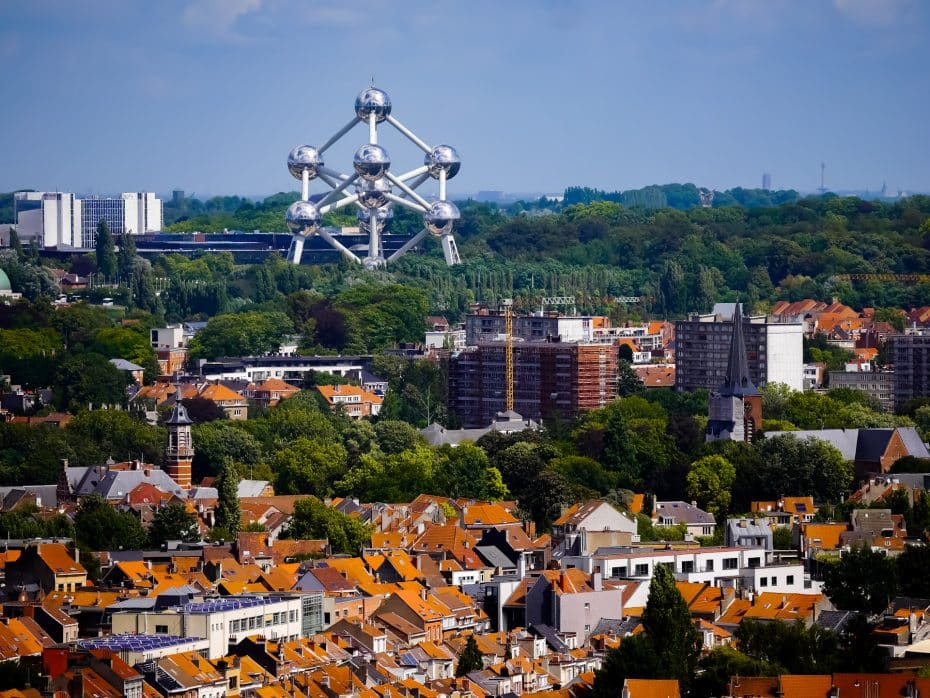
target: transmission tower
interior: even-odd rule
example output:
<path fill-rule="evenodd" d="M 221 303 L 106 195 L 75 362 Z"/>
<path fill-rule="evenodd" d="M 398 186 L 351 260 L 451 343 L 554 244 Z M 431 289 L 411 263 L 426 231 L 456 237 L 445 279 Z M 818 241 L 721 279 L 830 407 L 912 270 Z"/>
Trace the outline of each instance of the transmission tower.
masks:
<path fill-rule="evenodd" d="M 825 163 L 821 161 L 821 171 L 820 186 L 818 190 L 822 196 L 824 194 L 827 192 L 827 188 L 825 186 Z"/>

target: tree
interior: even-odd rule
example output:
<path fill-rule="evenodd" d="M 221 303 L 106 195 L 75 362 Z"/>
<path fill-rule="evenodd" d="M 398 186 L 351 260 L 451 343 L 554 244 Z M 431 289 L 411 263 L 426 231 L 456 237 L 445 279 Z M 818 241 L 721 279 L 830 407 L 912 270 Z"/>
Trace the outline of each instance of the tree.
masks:
<path fill-rule="evenodd" d="M 96 253 L 96 260 L 98 272 L 109 278 L 115 276 L 117 269 L 117 260 L 113 238 L 105 219 L 101 218 L 97 225 L 95 249 Z"/>
<path fill-rule="evenodd" d="M 504 484 L 500 471 L 490 465 L 490 461 L 484 451 L 471 443 L 463 443 L 457 447 L 443 446 L 439 451 L 440 459 L 437 471 L 437 485 L 444 495 L 454 498 L 467 498 L 482 501 L 502 499 L 508 496 L 508 490 Z"/>
<path fill-rule="evenodd" d="M 80 411 L 68 424 L 65 429 L 71 449 L 71 463 L 80 466 L 91 466 L 98 465 L 110 457 L 127 460 L 137 459 L 158 465 L 162 463 L 166 434 L 163 428 L 150 426 L 132 418 L 128 412 L 119 410 Z"/>
<path fill-rule="evenodd" d="M 483 669 L 483 658 L 473 634 L 468 636 L 465 646 L 458 657 L 455 673 L 456 678 L 465 676 L 473 671 L 478 671 Z"/>
<path fill-rule="evenodd" d="M 239 477 L 231 463 L 227 460 L 223 464 L 219 472 L 216 483 L 218 494 L 218 501 L 215 516 L 216 526 L 229 532 L 231 536 L 235 536 L 239 530 L 241 523 L 241 512 L 238 495 L 238 489 Z"/>
<path fill-rule="evenodd" d="M 749 677 L 778 675 L 777 669 L 770 663 L 752 658 L 732 647 L 722 646 L 713 649 L 699 661 L 699 669 L 695 682 L 692 693 L 695 698 L 708 698 L 727 695 L 730 679 L 735 676 Z"/>
<path fill-rule="evenodd" d="M 618 366 L 618 395 L 622 397 L 639 394 L 643 391 L 643 383 L 638 374 L 634 371 L 630 362 L 624 359 L 620 359 Z M 622 345 L 621 350 L 629 347 Z"/>
<path fill-rule="evenodd" d="M 333 553 L 357 555 L 362 547 L 371 544 L 371 529 L 356 518 L 350 517 L 327 506 L 313 496 L 295 502 L 294 511 L 288 531 L 288 536 L 297 539 L 327 539 Z"/>
<path fill-rule="evenodd" d="M 736 471 L 734 465 L 720 455 L 710 455 L 699 459 L 692 464 L 687 476 L 687 492 L 689 499 L 696 501 L 700 507 L 715 515 L 719 519 L 726 514 L 729 509 L 732 495 L 731 491 L 736 478 Z"/>
<path fill-rule="evenodd" d="M 650 587 L 649 598 L 642 617 L 644 632 L 653 639 L 656 650 L 659 670 L 664 678 L 676 678 L 686 687 L 694 675 L 701 648 L 701 640 L 692 620 L 687 605 L 678 590 L 672 573 L 663 566 L 657 566 Z"/>
<path fill-rule="evenodd" d="M 117 267 L 119 275 L 124 283 L 128 282 L 132 274 L 137 250 L 134 237 L 130 231 L 126 231 L 120 237 L 120 242 L 119 251 L 117 257 Z"/>
<path fill-rule="evenodd" d="M 251 470 L 260 464 L 262 453 L 262 446 L 255 437 L 235 422 L 222 420 L 196 425 L 192 429 L 194 452 L 193 468 L 195 481 L 207 476 L 217 476 L 224 462 L 228 460 L 234 466 L 241 476 L 252 476 Z"/>
<path fill-rule="evenodd" d="M 340 443 L 330 443 L 315 439 L 299 438 L 284 449 L 277 451 L 272 457 L 269 463 L 276 479 L 276 490 L 285 494 L 314 494 L 321 497 L 333 495 L 333 484 L 339 476 L 345 472 L 347 459 L 346 449 Z"/>
<path fill-rule="evenodd" d="M 618 688 L 626 678 L 653 678 L 678 679 L 684 695 L 694 676 L 701 647 L 701 638 L 694 625 L 685 602 L 677 588 L 671 572 L 663 566 L 658 566 L 650 583 L 649 597 L 642 618 L 644 633 L 624 638 L 618 648 L 609 651 L 602 668 L 595 673 L 594 696 L 616 696 Z"/>
<path fill-rule="evenodd" d="M 897 575 L 901 585 L 901 592 L 906 596 L 916 598 L 930 598 L 930 547 L 923 545 L 907 545 L 904 550 L 896 559 Z"/>
<path fill-rule="evenodd" d="M 293 331 L 293 325 L 290 320 L 284 313 L 276 311 L 267 312 L 251 311 L 235 314 L 223 314 L 212 317 L 204 328 L 190 342 L 190 353 L 192 358 L 215 359 L 222 356 L 241 356 L 260 355 L 277 350 L 285 336 Z"/>
<path fill-rule="evenodd" d="M 414 427 L 405 422 L 397 420 L 386 420 L 375 423 L 374 429 L 380 448 L 386 454 L 397 454 L 416 447 L 417 445 L 425 443 L 424 439 Z"/>
<path fill-rule="evenodd" d="M 122 406 L 127 400 L 125 389 L 129 381 L 128 375 L 116 367 L 100 354 L 88 353 L 70 357 L 62 363 L 57 373 L 55 383 L 55 402 L 59 409 L 75 412 L 91 405 L 98 408 L 102 406 Z"/>
<path fill-rule="evenodd" d="M 759 456 L 759 463 L 752 475 L 754 488 L 758 498 L 777 498 L 784 495 L 795 496 L 812 495 L 817 501 L 834 502 L 841 501 L 848 489 L 853 477 L 853 465 L 844 459 L 842 453 L 828 442 L 811 437 L 802 440 L 788 434 L 767 438 L 752 446 Z"/>
<path fill-rule="evenodd" d="M 139 550 L 146 546 L 147 536 L 138 519 L 131 513 L 118 511 L 99 495 L 91 495 L 81 498 L 75 518 L 75 533 L 78 543 L 94 551 L 127 550 Z"/>
<path fill-rule="evenodd" d="M 157 510 L 152 520 L 149 530 L 150 543 L 155 546 L 160 546 L 169 541 L 176 541 L 193 542 L 200 539 L 199 527 L 196 516 L 187 510 L 183 503 L 171 503 Z"/>
<path fill-rule="evenodd" d="M 899 586 L 897 571 L 894 560 L 882 552 L 874 551 L 866 545 L 852 548 L 837 561 L 827 566 L 824 571 L 824 591 L 836 608 L 844 610 L 854 610 L 875 614 L 885 611 L 892 598 L 897 595 Z"/>
<path fill-rule="evenodd" d="M 762 410 L 764 419 L 781 420 L 785 419 L 786 413 L 790 398 L 793 392 L 789 386 L 783 383 L 773 382 L 763 387 L 760 391 L 762 398 Z"/>
<path fill-rule="evenodd" d="M 195 424 L 202 424 L 224 419 L 226 418 L 226 412 L 215 401 L 199 396 L 183 399 L 182 403 L 188 411 L 188 415 Z"/>
<path fill-rule="evenodd" d="M 839 644 L 836 634 L 816 626 L 808 628 L 801 622 L 768 622 L 746 619 L 736 628 L 735 637 L 741 652 L 755 660 L 770 665 L 776 670 L 772 673 L 806 674 L 828 674 L 839 669 Z"/>

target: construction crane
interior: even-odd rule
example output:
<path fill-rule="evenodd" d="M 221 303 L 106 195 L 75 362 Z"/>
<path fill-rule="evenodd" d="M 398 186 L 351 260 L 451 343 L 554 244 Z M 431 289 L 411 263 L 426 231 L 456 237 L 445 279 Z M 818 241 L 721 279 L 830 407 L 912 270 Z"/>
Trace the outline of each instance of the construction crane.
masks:
<path fill-rule="evenodd" d="M 505 322 L 505 372 L 506 394 L 506 411 L 514 411 L 514 377 L 513 354 L 513 299 L 507 298 L 501 300 Z"/>
<path fill-rule="evenodd" d="M 930 274 L 908 273 L 903 274 L 889 273 L 876 273 L 874 274 L 848 274 L 838 275 L 832 278 L 841 281 L 867 281 L 890 282 L 926 282 L 930 281 Z"/>

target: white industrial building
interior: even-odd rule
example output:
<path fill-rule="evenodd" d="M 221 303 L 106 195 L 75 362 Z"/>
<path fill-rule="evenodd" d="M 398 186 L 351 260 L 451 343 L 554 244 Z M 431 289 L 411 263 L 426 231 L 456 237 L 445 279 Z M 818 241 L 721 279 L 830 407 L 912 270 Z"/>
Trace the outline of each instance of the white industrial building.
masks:
<path fill-rule="evenodd" d="M 124 233 L 141 234 L 160 231 L 163 226 L 162 202 L 153 192 L 123 193 L 117 198 L 78 198 L 74 193 L 56 192 L 17 192 L 14 196 L 17 234 L 22 242 L 36 241 L 42 248 L 90 249 L 95 246 L 97 225 L 101 219 L 105 220 L 112 234 L 117 237 Z"/>

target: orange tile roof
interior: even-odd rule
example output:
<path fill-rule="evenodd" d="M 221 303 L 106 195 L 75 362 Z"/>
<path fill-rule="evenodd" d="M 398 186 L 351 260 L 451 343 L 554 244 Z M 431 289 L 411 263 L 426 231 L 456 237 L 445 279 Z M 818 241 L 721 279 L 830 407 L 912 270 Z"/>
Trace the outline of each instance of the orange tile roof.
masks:
<path fill-rule="evenodd" d="M 476 504 L 466 508 L 464 512 L 463 519 L 465 525 L 480 525 L 493 526 L 497 525 L 518 523 L 520 521 L 498 504 Z"/>
<path fill-rule="evenodd" d="M 200 397 L 216 402 L 240 402 L 245 403 L 246 399 L 238 393 L 220 383 L 208 384 L 200 393 Z"/>
<path fill-rule="evenodd" d="M 679 698 L 680 695 L 679 684 L 677 680 L 655 679 L 626 679 L 624 683 L 624 695 L 628 693 L 630 698 Z"/>
<path fill-rule="evenodd" d="M 57 543 L 38 544 L 38 555 L 54 574 L 75 575 L 86 575 L 86 571 L 81 564 L 74 559 L 63 544 Z"/>
<path fill-rule="evenodd" d="M 816 524 L 810 523 L 801 525 L 801 537 L 809 542 L 806 547 L 811 548 L 816 548 L 824 550 L 837 550 L 840 546 L 841 535 L 847 531 L 847 526 L 844 524 Z"/>

